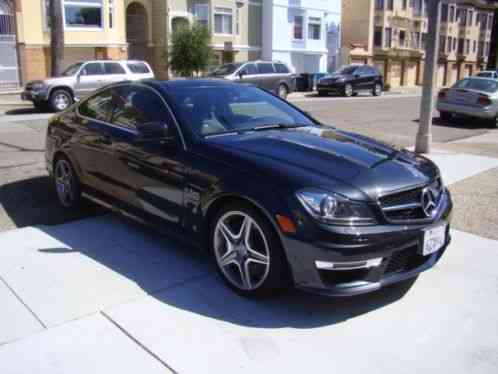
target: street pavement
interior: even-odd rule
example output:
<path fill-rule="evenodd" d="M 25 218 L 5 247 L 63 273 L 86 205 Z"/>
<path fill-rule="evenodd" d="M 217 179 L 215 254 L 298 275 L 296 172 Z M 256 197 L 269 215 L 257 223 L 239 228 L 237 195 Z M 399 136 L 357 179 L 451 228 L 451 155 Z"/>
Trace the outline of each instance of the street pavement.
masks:
<path fill-rule="evenodd" d="M 43 164 L 44 135 L 49 114 L 39 114 L 30 109 L 3 107 L 7 113 L 0 117 L 0 232 L 0 281 L 0 373 L 132 373 L 179 372 L 194 373 L 217 372 L 277 372 L 330 371 L 388 373 L 445 372 L 464 373 L 498 373 L 498 274 L 498 241 L 483 238 L 497 239 L 498 209 L 498 130 L 491 130 L 479 123 L 462 122 L 450 125 L 437 120 L 434 128 L 435 152 L 429 155 L 439 166 L 455 200 L 453 242 L 436 268 L 420 276 L 416 283 L 390 287 L 375 293 L 349 299 L 325 298 L 290 291 L 274 300 L 252 301 L 238 297 L 223 285 L 206 255 L 120 218 L 90 204 L 81 212 L 66 212 L 59 207 Z M 294 102 L 328 124 L 369 135 L 402 146 L 412 146 L 417 126 L 419 97 L 395 94 L 378 98 L 297 98 Z"/>

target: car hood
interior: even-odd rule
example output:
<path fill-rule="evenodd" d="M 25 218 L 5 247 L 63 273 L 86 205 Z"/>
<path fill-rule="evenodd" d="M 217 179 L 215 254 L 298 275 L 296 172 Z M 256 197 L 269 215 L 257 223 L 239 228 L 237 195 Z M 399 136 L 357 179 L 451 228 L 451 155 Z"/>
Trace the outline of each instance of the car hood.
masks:
<path fill-rule="evenodd" d="M 428 183 L 439 174 L 437 167 L 430 161 L 406 151 L 402 151 L 360 135 L 329 129 L 307 128 L 305 129 L 265 131 L 232 136 L 215 137 L 208 140 L 214 146 L 251 162 L 251 167 L 257 166 L 259 170 L 277 178 L 284 184 L 289 181 L 302 187 L 319 187 L 342 193 L 353 199 L 375 199 L 383 194 Z M 342 186 L 340 192 L 335 189 L 336 185 Z"/>
<path fill-rule="evenodd" d="M 68 77 L 53 77 L 42 80 L 36 80 L 30 81 L 29 80 L 28 85 L 37 83 L 41 83 L 47 86 L 62 85 L 67 85 L 71 84 L 74 80 L 74 77 L 70 76 Z"/>

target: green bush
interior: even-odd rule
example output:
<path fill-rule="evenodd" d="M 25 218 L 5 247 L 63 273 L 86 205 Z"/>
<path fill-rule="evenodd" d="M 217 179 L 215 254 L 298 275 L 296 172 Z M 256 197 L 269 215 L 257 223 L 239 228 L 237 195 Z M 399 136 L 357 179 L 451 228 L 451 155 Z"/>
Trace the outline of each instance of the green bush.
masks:
<path fill-rule="evenodd" d="M 183 77 L 192 77 L 194 73 L 199 73 L 205 71 L 213 60 L 214 52 L 210 45 L 211 35 L 209 31 L 206 27 L 198 25 L 192 26 L 184 26 L 179 28 L 172 34 L 171 43 L 171 49 L 169 53 L 170 59 L 170 67 L 174 73 Z"/>

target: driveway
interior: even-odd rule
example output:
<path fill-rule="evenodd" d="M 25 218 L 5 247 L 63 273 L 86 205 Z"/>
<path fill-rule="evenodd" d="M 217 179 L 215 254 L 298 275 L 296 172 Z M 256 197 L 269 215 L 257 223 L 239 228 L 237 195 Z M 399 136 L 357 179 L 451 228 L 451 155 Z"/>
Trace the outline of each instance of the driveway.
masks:
<path fill-rule="evenodd" d="M 453 243 L 435 269 L 421 275 L 415 284 L 409 283 L 390 287 L 375 293 L 347 299 L 325 298 L 292 291 L 272 300 L 253 301 L 236 296 L 220 281 L 207 255 L 112 215 L 107 214 L 58 225 L 40 225 L 0 233 L 0 335 L 0 373 L 99 373 L 174 372 L 195 373 L 218 372 L 301 372 L 328 371 L 388 373 L 450 372 L 455 373 L 496 373 L 498 369 L 498 274 L 498 242 L 453 230 Z M 470 155 L 435 154 L 431 156 L 440 165 L 446 183 L 453 183 L 498 166 L 498 160 Z"/>

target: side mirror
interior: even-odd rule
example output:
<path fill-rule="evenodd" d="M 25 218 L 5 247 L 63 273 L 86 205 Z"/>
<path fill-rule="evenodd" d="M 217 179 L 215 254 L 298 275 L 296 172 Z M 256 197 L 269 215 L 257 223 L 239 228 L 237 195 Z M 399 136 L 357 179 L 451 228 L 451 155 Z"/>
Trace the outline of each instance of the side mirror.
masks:
<path fill-rule="evenodd" d="M 137 127 L 138 133 L 136 136 L 135 141 L 137 143 L 160 143 L 165 145 L 169 145 L 174 144 L 174 137 L 170 135 L 169 126 L 163 122 L 158 121 L 156 122 L 150 122 L 138 125 Z"/>
<path fill-rule="evenodd" d="M 244 71 L 239 71 L 237 74 L 239 78 L 240 79 L 242 80 L 246 74 L 246 72 Z"/>

